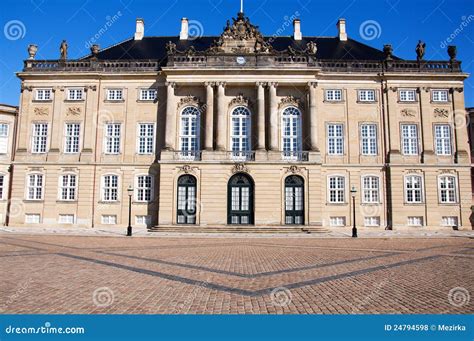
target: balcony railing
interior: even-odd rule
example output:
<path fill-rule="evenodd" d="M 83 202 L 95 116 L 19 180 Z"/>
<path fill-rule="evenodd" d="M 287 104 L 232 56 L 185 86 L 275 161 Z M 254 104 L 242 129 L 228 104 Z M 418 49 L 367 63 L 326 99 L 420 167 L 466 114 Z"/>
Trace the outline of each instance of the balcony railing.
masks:
<path fill-rule="evenodd" d="M 201 159 L 201 151 L 177 151 L 175 152 L 174 153 L 174 160 L 183 161 L 200 161 Z"/>
<path fill-rule="evenodd" d="M 231 151 L 233 152 L 228 152 L 228 156 L 230 160 L 242 162 L 247 161 L 255 161 L 255 152 L 253 151 Z"/>
<path fill-rule="evenodd" d="M 282 153 L 282 160 L 290 162 L 294 162 L 307 161 L 309 160 L 309 152 L 305 151 L 285 151 L 283 152 Z"/>

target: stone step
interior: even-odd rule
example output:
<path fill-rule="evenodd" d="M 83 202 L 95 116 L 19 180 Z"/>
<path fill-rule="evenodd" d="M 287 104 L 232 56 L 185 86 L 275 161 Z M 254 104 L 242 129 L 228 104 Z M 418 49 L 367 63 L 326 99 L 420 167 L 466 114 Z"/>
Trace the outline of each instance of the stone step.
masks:
<path fill-rule="evenodd" d="M 167 233 L 257 233 L 276 233 L 280 234 L 287 233 L 307 234 L 316 233 L 327 233 L 331 231 L 320 227 L 249 227 L 241 227 L 243 226 L 235 227 L 206 227 L 174 226 L 164 226 L 162 227 L 154 227 L 149 229 L 150 232 Z"/>

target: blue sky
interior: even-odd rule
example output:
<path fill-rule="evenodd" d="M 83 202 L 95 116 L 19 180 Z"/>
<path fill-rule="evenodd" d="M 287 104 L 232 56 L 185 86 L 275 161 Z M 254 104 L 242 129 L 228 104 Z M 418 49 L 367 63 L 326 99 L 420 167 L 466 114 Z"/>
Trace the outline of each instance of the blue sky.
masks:
<path fill-rule="evenodd" d="M 39 46 L 37 59 L 58 59 L 60 40 L 67 39 L 69 46 L 69 58 L 77 58 L 89 53 L 88 42 L 109 22 L 107 30 L 98 36 L 97 43 L 103 48 L 127 39 L 133 36 L 136 17 L 142 17 L 145 21 L 145 35 L 179 35 L 180 19 L 186 17 L 193 21 L 193 26 L 204 35 L 219 35 L 227 19 L 236 15 L 240 7 L 240 0 L 74 0 L 65 1 L 55 0 L 3 0 L 0 5 L 0 103 L 18 104 L 20 84 L 14 73 L 22 69 L 23 60 L 27 58 L 27 45 L 33 43 Z M 426 59 L 441 60 L 448 59 L 445 45 L 458 45 L 458 60 L 463 61 L 463 70 L 468 73 L 474 72 L 474 0 L 340 0 L 336 1 L 310 0 L 244 0 L 244 10 L 254 24 L 259 25 L 264 35 L 271 35 L 283 28 L 283 35 L 292 35 L 292 25 L 287 26 L 292 16 L 298 16 L 302 21 L 303 35 L 322 36 L 336 36 L 336 19 L 346 17 L 349 37 L 381 49 L 384 44 L 391 43 L 397 56 L 407 59 L 415 59 L 415 45 L 420 38 L 427 43 Z M 470 78 L 465 82 L 466 106 L 474 106 L 474 80 Z M 449 37 L 452 41 L 447 43 Z"/>

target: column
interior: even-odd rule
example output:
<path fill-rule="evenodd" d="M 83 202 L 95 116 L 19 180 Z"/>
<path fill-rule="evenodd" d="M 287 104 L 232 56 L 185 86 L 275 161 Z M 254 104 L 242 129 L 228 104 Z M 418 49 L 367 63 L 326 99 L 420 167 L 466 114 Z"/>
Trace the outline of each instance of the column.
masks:
<path fill-rule="evenodd" d="M 207 82 L 205 83 L 206 89 L 206 105 L 205 128 L 205 140 L 204 149 L 209 151 L 213 149 L 213 126 L 214 104 L 214 87 L 215 83 Z"/>
<path fill-rule="evenodd" d="M 257 148 L 259 150 L 265 150 L 265 98 L 264 87 L 265 83 L 261 82 L 256 82 L 257 90 L 257 116 L 258 114 L 257 121 L 257 135 L 258 133 Z"/>
<path fill-rule="evenodd" d="M 270 150 L 274 151 L 278 151 L 278 129 L 280 125 L 278 119 L 278 114 L 277 93 L 277 89 L 278 83 L 274 82 L 269 83 L 270 107 Z"/>
<path fill-rule="evenodd" d="M 317 111 L 317 107 L 316 105 L 317 101 L 316 96 L 316 92 L 317 82 L 308 82 L 309 98 L 309 113 L 310 131 L 311 151 L 319 151 L 318 140 L 318 132 Z"/>
<path fill-rule="evenodd" d="M 167 87 L 167 92 L 166 117 L 165 140 L 165 150 L 171 151 L 174 150 L 176 129 L 176 117 L 175 113 L 176 109 L 174 104 L 174 89 L 177 83 L 171 82 L 166 82 L 165 84 Z"/>
<path fill-rule="evenodd" d="M 226 135 L 227 137 L 226 130 L 227 132 L 226 125 L 226 120 L 227 114 L 226 116 L 225 99 L 225 90 L 226 82 L 217 82 L 218 89 L 217 94 L 217 104 L 218 108 L 217 115 L 217 150 L 221 151 L 225 151 L 226 142 Z"/>

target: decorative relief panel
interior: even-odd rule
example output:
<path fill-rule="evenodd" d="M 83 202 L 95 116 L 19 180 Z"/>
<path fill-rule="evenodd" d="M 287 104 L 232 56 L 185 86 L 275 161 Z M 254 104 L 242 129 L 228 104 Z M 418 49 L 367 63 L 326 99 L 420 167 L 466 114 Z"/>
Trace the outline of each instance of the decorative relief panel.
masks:
<path fill-rule="evenodd" d="M 437 117 L 445 118 L 449 117 L 449 111 L 447 109 L 435 108 L 434 111 L 434 116 Z"/>
<path fill-rule="evenodd" d="M 247 167 L 244 163 L 238 163 L 233 166 L 232 171 L 233 174 L 241 172 L 248 173 L 249 173 L 249 169 Z"/>
<path fill-rule="evenodd" d="M 411 109 L 406 109 L 406 108 L 401 110 L 401 115 L 405 117 L 415 117 L 416 115 L 416 111 Z"/>
<path fill-rule="evenodd" d="M 40 116 L 46 116 L 50 113 L 49 112 L 48 108 L 44 107 L 35 107 L 34 110 L 34 114 Z"/>
<path fill-rule="evenodd" d="M 290 106 L 294 106 L 300 108 L 301 104 L 301 100 L 291 95 L 289 95 L 282 99 L 279 104 L 279 109 L 281 109 L 283 107 Z"/>
<path fill-rule="evenodd" d="M 198 97 L 192 96 L 193 95 L 189 95 L 185 97 L 180 99 L 180 100 L 177 107 L 178 111 L 187 106 L 195 106 L 199 108 L 200 108 L 202 104 L 201 103 Z"/>
<path fill-rule="evenodd" d="M 67 115 L 77 116 L 81 114 L 81 108 L 79 107 L 69 107 L 67 110 Z"/>
<path fill-rule="evenodd" d="M 242 94 L 239 94 L 239 95 L 232 99 L 230 103 L 229 102 L 229 107 L 240 106 L 251 107 L 252 105 L 249 99 Z"/>

